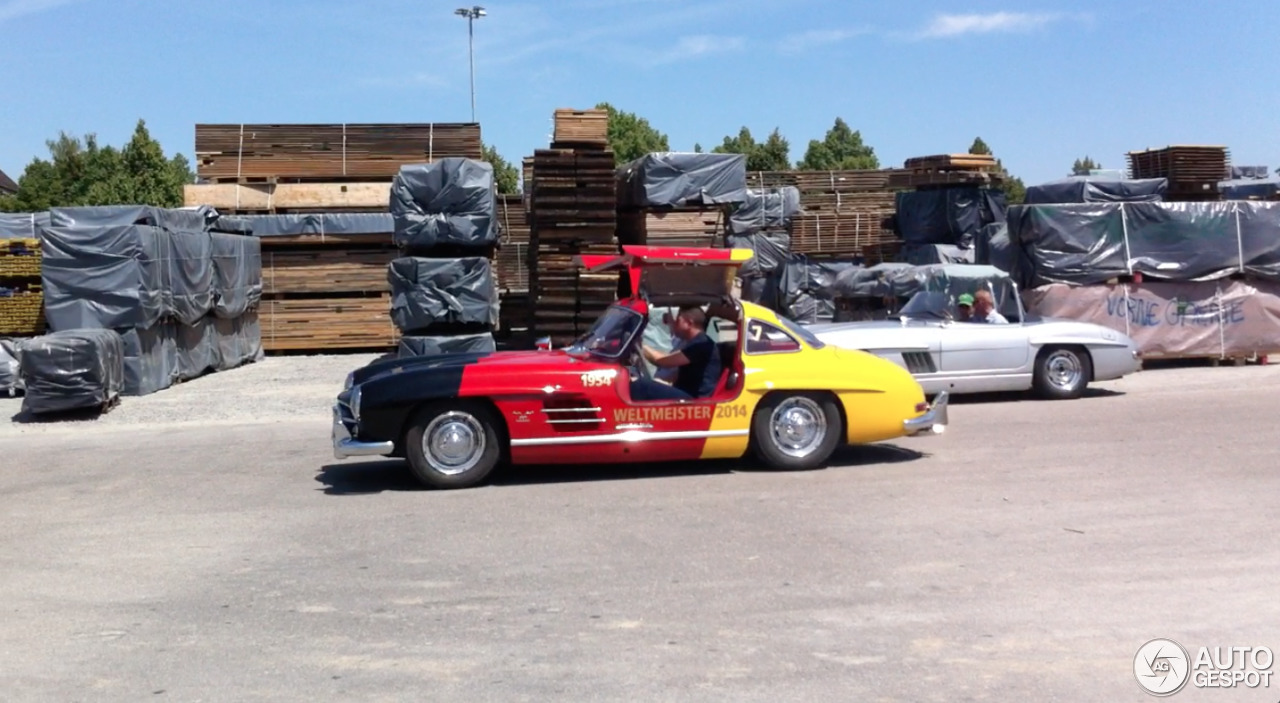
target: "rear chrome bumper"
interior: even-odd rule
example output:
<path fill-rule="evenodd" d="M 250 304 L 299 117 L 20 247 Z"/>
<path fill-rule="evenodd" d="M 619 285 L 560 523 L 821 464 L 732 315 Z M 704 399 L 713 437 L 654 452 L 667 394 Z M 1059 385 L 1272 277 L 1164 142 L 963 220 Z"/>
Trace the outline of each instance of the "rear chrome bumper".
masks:
<path fill-rule="evenodd" d="M 948 422 L 947 406 L 949 398 L 948 392 L 942 391 L 936 397 L 929 409 L 921 416 L 903 421 L 904 429 L 908 437 L 926 433 L 940 434 L 944 431 Z"/>
<path fill-rule="evenodd" d="M 343 419 L 339 405 L 334 405 L 332 411 L 332 422 L 331 437 L 335 459 L 369 456 L 390 456 L 394 451 L 394 443 L 389 441 L 381 442 L 361 442 L 352 438 Z"/>

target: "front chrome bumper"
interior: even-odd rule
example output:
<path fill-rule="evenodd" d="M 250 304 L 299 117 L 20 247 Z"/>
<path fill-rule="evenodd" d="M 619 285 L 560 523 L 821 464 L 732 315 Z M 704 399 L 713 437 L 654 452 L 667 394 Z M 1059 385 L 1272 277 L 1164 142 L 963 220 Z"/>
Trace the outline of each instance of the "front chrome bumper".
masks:
<path fill-rule="evenodd" d="M 335 404 L 332 410 L 332 422 L 331 437 L 335 459 L 369 456 L 390 456 L 394 451 L 394 443 L 389 441 L 381 442 L 363 442 L 353 439 L 343 418 L 340 406 Z"/>
<path fill-rule="evenodd" d="M 903 421 L 904 429 L 908 436 L 913 436 L 924 433 L 940 434 L 944 431 L 948 422 L 947 406 L 949 398 L 948 392 L 942 391 L 936 397 L 929 409 L 921 416 Z"/>

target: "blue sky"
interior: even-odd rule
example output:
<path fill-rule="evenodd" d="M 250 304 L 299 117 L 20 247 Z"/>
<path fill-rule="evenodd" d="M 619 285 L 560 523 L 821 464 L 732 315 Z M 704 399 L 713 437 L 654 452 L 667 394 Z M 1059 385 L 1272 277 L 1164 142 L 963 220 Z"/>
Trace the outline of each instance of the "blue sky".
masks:
<path fill-rule="evenodd" d="M 603 99 L 640 114 L 669 135 L 674 150 L 713 146 L 745 125 L 761 140 L 776 126 L 791 142 L 793 161 L 841 115 L 873 146 L 885 167 L 912 156 L 965 150 L 980 135 L 1010 170 L 1030 184 L 1065 176 L 1074 158 L 1088 154 L 1109 168 L 1123 167 L 1125 151 L 1185 143 L 1228 145 L 1235 164 L 1280 166 L 1280 142 L 1274 122 L 1280 103 L 1274 75 L 1275 26 L 1280 26 L 1280 3 L 986 1 L 954 2 L 864 2 L 828 0 L 567 0 L 542 2 L 482 1 L 489 14 L 475 23 L 477 115 L 485 139 L 513 163 L 548 143 L 555 107 L 590 107 Z M 192 153 L 196 122 L 466 122 L 470 117 L 466 21 L 452 13 L 462 3 L 431 0 L 0 0 L 0 61 L 5 79 L 0 111 L 0 168 L 15 177 L 60 129 L 121 145 L 141 116 L 168 152 Z"/>

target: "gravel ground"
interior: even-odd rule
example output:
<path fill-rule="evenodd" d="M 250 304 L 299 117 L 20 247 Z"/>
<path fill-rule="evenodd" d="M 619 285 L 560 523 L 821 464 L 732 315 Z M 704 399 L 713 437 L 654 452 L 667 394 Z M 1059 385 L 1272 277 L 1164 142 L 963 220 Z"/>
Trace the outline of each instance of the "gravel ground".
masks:
<path fill-rule="evenodd" d="M 376 354 L 270 357 L 235 369 L 206 375 L 147 396 L 121 398 L 121 403 L 104 414 L 35 421 L 21 413 L 21 398 L 0 397 L 0 428 L 0 437 L 38 433 L 113 429 L 132 426 L 279 422 L 305 418 L 328 418 L 330 406 L 349 372 L 381 356 Z"/>

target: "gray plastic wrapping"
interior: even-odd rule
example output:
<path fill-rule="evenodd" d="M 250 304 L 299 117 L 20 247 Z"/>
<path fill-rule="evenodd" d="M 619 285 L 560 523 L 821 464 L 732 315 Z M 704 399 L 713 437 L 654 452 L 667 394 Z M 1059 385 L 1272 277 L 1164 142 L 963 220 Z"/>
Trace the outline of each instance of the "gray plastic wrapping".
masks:
<path fill-rule="evenodd" d="M 1161 202 L 1167 190 L 1168 183 L 1166 178 L 1139 179 L 1128 179 L 1100 176 L 1076 176 L 1028 187 L 1023 204 L 1057 204 L 1103 202 Z"/>
<path fill-rule="evenodd" d="M 438 246 L 489 247 L 496 244 L 498 236 L 496 224 L 496 188 L 492 164 L 483 161 L 450 157 L 427 164 L 403 165 L 391 184 L 390 212 L 393 217 L 395 243 L 404 249 L 426 251 Z"/>
<path fill-rule="evenodd" d="M 36 415 L 103 407 L 116 399 L 122 393 L 124 380 L 123 355 L 123 340 L 111 329 L 77 329 L 60 331 L 22 341 L 20 351 L 20 370 L 24 387 L 23 412 Z"/>
<path fill-rule="evenodd" d="M 1016 206 L 1010 210 L 1009 231 L 1028 266 L 1032 285 L 1063 283 L 1090 285 L 1135 272 L 1156 280 L 1189 281 L 1213 280 L 1237 273 L 1272 279 L 1280 279 L 1280 203 L 1268 202 L 1229 201 L 1225 202 L 1128 203 Z"/>
<path fill-rule="evenodd" d="M 0 338 L 0 393 L 12 396 L 23 389 L 20 368 L 20 345 L 18 340 Z"/>
<path fill-rule="evenodd" d="M 727 235 L 726 239 L 728 248 L 747 249 L 753 251 L 753 257 L 744 263 L 739 270 L 739 275 L 743 278 L 756 278 L 769 275 L 781 270 L 790 256 L 790 235 L 785 232 L 770 232 L 745 235 Z"/>
<path fill-rule="evenodd" d="M 1257 179 L 1236 179 L 1218 182 L 1218 191 L 1225 200 L 1265 199 L 1273 199 L 1280 195 L 1280 179 L 1261 180 Z"/>
<path fill-rule="evenodd" d="M 781 230 L 789 227 L 794 217 L 801 210 L 799 189 L 794 186 L 786 186 L 779 188 L 772 188 L 761 191 L 747 189 L 745 201 L 735 209 L 729 218 L 728 229 L 730 233 L 737 235 L 747 235 L 768 230 Z"/>
<path fill-rule="evenodd" d="M 261 341 L 261 333 L 259 312 L 256 308 L 235 319 L 215 318 L 211 321 L 215 331 L 215 369 L 222 371 L 229 370 L 250 362 L 261 360 L 265 356 Z"/>
<path fill-rule="evenodd" d="M 388 213 L 307 213 L 305 214 L 249 215 L 221 216 L 218 220 L 218 226 L 239 231 L 248 231 L 258 237 L 325 235 L 390 234 L 395 230 L 394 218 Z"/>
<path fill-rule="evenodd" d="M 493 328 L 499 320 L 499 298 L 490 261 L 481 257 L 468 257 L 452 259 L 439 259 L 416 257 L 402 257 L 392 261 L 388 268 L 388 279 L 392 293 L 390 315 L 394 324 L 404 333 L 427 333 L 443 326 L 453 327 L 478 325 Z"/>
<path fill-rule="evenodd" d="M 168 230 L 208 231 L 219 218 L 217 211 L 209 206 L 201 206 L 189 208 L 161 208 L 145 205 L 115 205 L 111 206 L 77 206 L 52 208 L 49 213 L 51 226 L 68 227 L 108 227 L 132 225 L 148 225 Z"/>
<path fill-rule="evenodd" d="M 177 374 L 180 380 L 190 380 L 198 377 L 209 371 L 218 370 L 218 339 L 214 316 L 205 316 L 189 324 L 176 326 L 176 340 Z"/>
<path fill-rule="evenodd" d="M 776 312 L 781 309 L 781 289 L 782 269 L 767 275 L 740 279 L 741 290 L 740 295 L 742 300 L 763 306 Z"/>
<path fill-rule="evenodd" d="M 899 256 L 907 263 L 918 266 L 943 263 L 953 263 L 972 264 L 975 260 L 975 249 L 971 247 L 961 247 L 954 245 L 937 244 L 933 245 L 923 245 L 905 246 Z M 979 230 L 979 235 L 983 230 Z"/>
<path fill-rule="evenodd" d="M 746 155 L 730 154 L 668 152 L 651 153 L 627 163 L 618 169 L 616 178 L 619 207 L 624 209 L 677 208 L 747 203 L 748 197 L 746 183 Z"/>
<path fill-rule="evenodd" d="M 984 225 L 1006 221 L 1006 199 L 1003 192 L 985 188 L 966 187 L 898 192 L 896 196 L 896 227 L 907 245 L 947 244 L 968 245 Z"/>
<path fill-rule="evenodd" d="M 51 220 L 49 212 L 41 212 L 37 213 L 0 213 L 0 240 L 9 239 L 33 239 L 38 238 L 39 228 L 48 226 Z"/>
<path fill-rule="evenodd" d="M 781 284 L 781 314 L 800 324 L 811 324 L 833 321 L 835 310 L 833 287 L 841 273 L 859 267 L 855 263 L 843 261 L 821 261 L 811 260 L 802 255 L 790 257 L 783 270 Z"/>
<path fill-rule="evenodd" d="M 833 298 L 885 298 L 893 295 L 893 279 L 903 271 L 911 269 L 913 265 L 902 262 L 884 262 L 868 267 L 853 267 L 840 272 L 832 282 L 827 294 Z"/>
<path fill-rule="evenodd" d="M 148 328 L 136 328 L 117 331 L 123 343 L 123 394 L 130 396 L 145 396 L 168 388 L 179 379 L 179 358 L 177 342 L 178 333 L 176 325 L 169 320 Z"/>
<path fill-rule="evenodd" d="M 212 235 L 208 232 L 197 230 L 169 231 L 170 257 L 164 269 L 167 280 L 165 288 L 169 293 L 168 309 L 174 318 L 184 324 L 190 324 L 201 318 L 213 309 L 215 294 L 215 277 L 212 250 Z M 220 237 L 239 236 L 219 234 Z"/>
<path fill-rule="evenodd" d="M 212 310 L 218 317 L 236 318 L 258 305 L 262 295 L 262 272 L 261 243 L 257 238 L 216 232 L 210 233 L 215 293 Z"/>
<path fill-rule="evenodd" d="M 56 331 L 98 327 L 107 328 L 149 327 L 159 322 L 168 312 L 165 269 L 168 263 L 170 239 L 163 230 L 148 224 L 97 227 L 51 226 L 41 230 L 42 275 L 46 319 L 51 330 Z"/>
<path fill-rule="evenodd" d="M 492 333 L 481 333 L 446 336 L 407 336 L 401 337 L 398 348 L 398 358 L 408 357 L 456 354 L 461 353 L 496 352 L 496 342 Z"/>

